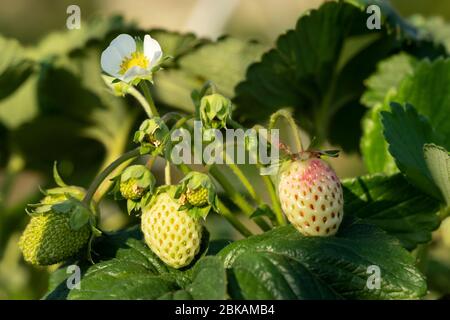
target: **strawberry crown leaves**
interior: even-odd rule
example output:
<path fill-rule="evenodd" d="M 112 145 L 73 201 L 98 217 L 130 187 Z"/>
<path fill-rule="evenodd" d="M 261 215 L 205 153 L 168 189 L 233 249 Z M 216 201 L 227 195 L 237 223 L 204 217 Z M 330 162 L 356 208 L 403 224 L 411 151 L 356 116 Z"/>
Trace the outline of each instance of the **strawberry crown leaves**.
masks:
<path fill-rule="evenodd" d="M 56 184 L 60 187 L 66 187 L 68 186 L 63 180 L 58 171 L 57 165 L 57 161 L 55 161 L 53 167 L 53 176 Z"/>
<path fill-rule="evenodd" d="M 196 207 L 192 206 L 191 208 L 185 209 L 190 216 L 195 219 L 200 219 L 198 218 L 206 219 L 207 215 L 208 215 L 210 210 L 212 206 L 210 205 L 203 207 Z"/>
<path fill-rule="evenodd" d="M 142 188 L 149 188 L 150 192 L 154 189 L 154 186 L 156 182 L 155 178 L 151 172 L 146 166 L 142 165 L 133 165 L 126 168 L 120 176 L 120 182 L 126 182 L 133 179 L 138 186 Z"/>
<path fill-rule="evenodd" d="M 132 211 L 140 209 L 140 205 L 139 204 L 141 199 L 148 194 L 152 194 L 154 191 L 156 180 L 154 176 L 151 172 L 146 166 L 142 165 L 133 165 L 126 168 L 122 173 L 111 179 L 115 183 L 111 192 L 115 200 L 120 200 L 127 199 L 128 201 L 127 206 L 129 215 Z M 128 199 L 121 191 L 121 185 L 125 184 L 130 183 L 134 187 L 142 190 L 138 191 L 143 194 L 136 199 Z"/>
<path fill-rule="evenodd" d="M 175 196 L 176 190 L 177 187 L 172 185 L 163 185 L 158 187 L 157 187 L 152 194 L 149 193 L 141 199 L 140 204 L 139 204 L 141 208 L 151 208 L 155 202 L 157 197 L 159 194 L 167 192 L 174 200 L 176 200 Z"/>
<path fill-rule="evenodd" d="M 192 207 L 197 207 L 190 204 L 185 200 L 187 192 L 197 191 L 203 188 L 207 190 L 207 205 L 201 207 L 207 207 L 212 208 L 217 211 L 215 204 L 216 200 L 216 190 L 214 185 L 210 177 L 206 174 L 198 172 L 191 171 L 181 180 L 179 185 L 178 185 L 174 195 L 176 199 L 182 199 L 184 203 L 181 210 L 188 209 Z"/>
<path fill-rule="evenodd" d="M 52 205 L 52 212 L 59 214 L 67 214 L 70 216 L 69 221 L 70 228 L 75 231 L 79 230 L 88 223 L 91 224 L 95 219 L 93 220 L 94 215 L 92 212 L 83 202 L 69 194 L 66 195 L 67 200 Z"/>
<path fill-rule="evenodd" d="M 65 187 L 59 187 L 46 190 L 41 190 L 44 196 L 39 203 L 33 204 L 28 204 L 28 206 L 31 210 L 26 209 L 27 214 L 31 216 L 47 213 L 53 211 L 53 207 L 60 204 L 65 203 L 69 197 L 81 200 L 85 194 L 85 190 L 83 188 L 74 186 L 69 186 Z"/>

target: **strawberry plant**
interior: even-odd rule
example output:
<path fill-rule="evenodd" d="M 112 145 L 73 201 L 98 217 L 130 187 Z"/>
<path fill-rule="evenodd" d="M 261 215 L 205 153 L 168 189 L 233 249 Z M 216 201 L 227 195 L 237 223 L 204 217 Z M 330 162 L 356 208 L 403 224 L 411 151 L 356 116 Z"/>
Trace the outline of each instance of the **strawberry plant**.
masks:
<path fill-rule="evenodd" d="M 41 198 L 33 196 L 26 210 L 31 218 L 26 222 L 23 204 L 0 221 L 16 232 L 25 226 L 18 244 L 26 262 L 36 266 L 58 265 L 54 267 L 44 299 L 421 299 L 433 289 L 443 295 L 450 293 L 450 287 L 440 288 L 437 279 L 450 272 L 450 268 L 438 272 L 429 261 L 433 233 L 447 237 L 444 227 L 450 213 L 450 64 L 446 39 L 423 20 L 401 18 L 385 1 L 350 0 L 329 2 L 300 16 L 295 27 L 279 36 L 273 48 L 227 36 L 214 41 L 162 30 L 143 30 L 116 17 L 94 21 L 79 33 L 58 34 L 41 41 L 36 47 L 24 48 L 14 41 L 0 37 L 0 160 L 7 168 L 6 180 L 13 180 L 24 166 L 38 170 L 46 177 L 52 176 L 57 187 L 48 183 Z M 342 179 L 331 165 L 341 152 L 360 152 L 368 174 Z M 128 224 L 110 231 L 103 226 L 111 206 L 124 213 Z M 380 28 L 368 28 L 366 6 L 374 4 L 381 8 Z M 228 226 L 238 236 L 221 239 L 208 228 L 211 224 Z M 72 288 L 69 267 L 80 272 Z M 67 174 L 67 162 L 74 163 L 72 175 Z M 4 250 L 5 235 L 1 234 L 0 253 Z M 279 129 L 285 133 L 278 138 L 271 134 Z M 263 155 L 279 155 L 266 161 Z"/>

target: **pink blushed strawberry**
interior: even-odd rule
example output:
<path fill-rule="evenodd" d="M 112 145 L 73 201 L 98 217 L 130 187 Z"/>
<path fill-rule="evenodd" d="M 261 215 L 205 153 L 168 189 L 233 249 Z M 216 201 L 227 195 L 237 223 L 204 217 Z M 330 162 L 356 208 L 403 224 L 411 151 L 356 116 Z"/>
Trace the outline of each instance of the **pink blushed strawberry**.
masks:
<path fill-rule="evenodd" d="M 334 171 L 328 164 L 312 152 L 305 160 L 294 160 L 290 161 L 283 166 L 280 172 L 278 188 L 279 197 L 282 208 L 288 219 L 295 227 L 299 232 L 306 236 L 330 236 L 336 234 L 343 217 L 343 191 L 339 180 Z"/>

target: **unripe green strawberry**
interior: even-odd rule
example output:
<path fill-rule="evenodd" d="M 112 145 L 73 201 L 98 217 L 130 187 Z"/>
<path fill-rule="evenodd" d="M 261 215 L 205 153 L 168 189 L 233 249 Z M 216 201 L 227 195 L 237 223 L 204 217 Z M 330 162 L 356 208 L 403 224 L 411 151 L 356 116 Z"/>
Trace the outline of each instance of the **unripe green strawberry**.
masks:
<path fill-rule="evenodd" d="M 128 180 L 120 183 L 120 192 L 122 196 L 126 199 L 135 200 L 139 200 L 144 194 L 146 190 L 146 189 L 141 187 L 137 184 L 138 180 L 139 179 L 132 178 Z"/>
<path fill-rule="evenodd" d="M 187 209 L 190 215 L 196 217 L 201 217 L 205 219 L 211 209 L 218 211 L 215 205 L 216 201 L 216 192 L 215 187 L 208 175 L 200 172 L 191 171 L 181 180 L 175 191 L 174 198 L 179 200 L 182 205 L 182 209 Z"/>
<path fill-rule="evenodd" d="M 50 265 L 61 262 L 75 255 L 87 242 L 90 236 L 90 228 L 86 225 L 79 230 L 75 231 L 70 228 L 68 214 L 61 214 L 49 212 L 32 217 L 20 239 L 19 246 L 23 253 L 24 259 L 31 264 L 40 265 Z"/>
<path fill-rule="evenodd" d="M 91 227 L 88 222 L 80 224 L 80 219 L 76 218 L 80 214 L 88 213 L 87 209 L 74 205 L 82 199 L 85 194 L 84 189 L 74 186 L 65 186 L 47 190 L 46 195 L 38 204 L 30 205 L 32 209 L 30 213 L 31 219 L 24 231 L 19 241 L 19 246 L 22 251 L 25 261 L 32 264 L 44 266 L 62 262 L 73 256 L 81 250 L 87 243 L 91 235 Z M 79 224 L 75 230 L 73 224 Z"/>
<path fill-rule="evenodd" d="M 324 161 L 316 157 L 312 157 L 305 160 L 296 160 L 285 164 L 281 170 L 279 179 L 278 190 L 280 200 L 282 208 L 288 219 L 296 228 L 300 232 L 306 236 L 330 236 L 336 234 L 343 217 L 343 192 L 340 182 L 333 169 Z"/>
<path fill-rule="evenodd" d="M 189 204 L 193 206 L 201 207 L 208 204 L 208 189 L 204 187 L 200 187 L 199 189 L 195 190 L 188 189 L 186 193 L 186 198 Z"/>
<path fill-rule="evenodd" d="M 156 255 L 164 262 L 168 265 L 174 268 L 180 268 L 189 265 L 199 251 L 201 240 L 203 227 L 199 219 L 191 217 L 186 210 L 179 210 L 180 204 L 170 196 L 168 192 L 163 192 L 158 194 L 148 207 L 143 210 L 141 225 L 142 230 L 147 244 Z"/>

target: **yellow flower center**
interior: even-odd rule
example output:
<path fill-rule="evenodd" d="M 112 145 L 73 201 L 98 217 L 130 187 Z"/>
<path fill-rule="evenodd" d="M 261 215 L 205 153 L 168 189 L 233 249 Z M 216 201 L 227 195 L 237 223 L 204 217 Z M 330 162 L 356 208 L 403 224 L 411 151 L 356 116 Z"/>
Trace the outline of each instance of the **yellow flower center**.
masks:
<path fill-rule="evenodd" d="M 131 54 L 131 57 L 128 57 L 123 60 L 120 66 L 120 71 L 118 72 L 122 75 L 123 75 L 131 68 L 135 66 L 138 66 L 144 69 L 147 69 L 149 65 L 149 61 L 142 52 L 135 52 Z"/>

